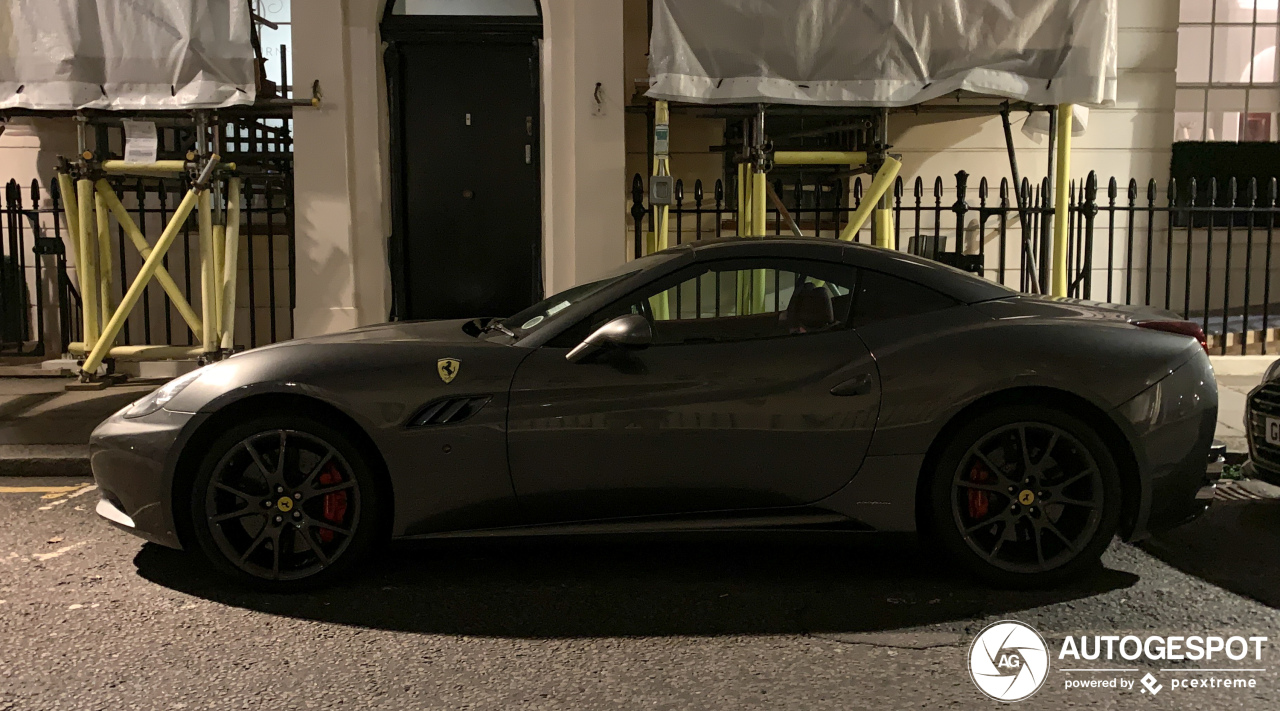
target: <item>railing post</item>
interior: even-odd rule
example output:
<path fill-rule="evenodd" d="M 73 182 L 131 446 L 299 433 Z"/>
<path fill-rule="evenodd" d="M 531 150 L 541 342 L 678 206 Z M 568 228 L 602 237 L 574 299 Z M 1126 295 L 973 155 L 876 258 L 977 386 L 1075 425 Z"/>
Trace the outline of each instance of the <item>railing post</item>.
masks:
<path fill-rule="evenodd" d="M 1000 205 L 998 211 L 999 247 L 998 274 L 998 280 L 1001 285 L 1005 284 L 1006 278 L 1007 256 L 1007 217 L 1009 206 L 1009 178 L 1002 178 L 999 190 Z"/>
<path fill-rule="evenodd" d="M 1273 176 L 1269 181 L 1267 202 L 1265 207 L 1267 238 L 1265 254 L 1264 271 L 1265 277 L 1264 281 L 1263 312 L 1261 354 L 1267 355 L 1267 335 L 1269 330 L 1271 283 L 1272 245 L 1277 203 L 1277 179 Z"/>
<path fill-rule="evenodd" d="M 725 191 L 724 184 L 722 179 L 717 179 L 714 185 L 715 217 L 715 237 L 720 238 L 723 230 L 722 221 L 722 212 L 724 208 Z"/>
<path fill-rule="evenodd" d="M 704 190 L 701 178 L 695 180 L 694 189 L 695 215 L 695 241 L 700 241 L 702 238 L 702 207 L 704 199 Z"/>
<path fill-rule="evenodd" d="M 1217 178 L 1211 177 L 1209 183 L 1209 198 L 1206 213 L 1208 217 L 1206 236 L 1206 256 L 1202 328 L 1207 335 L 1209 331 L 1209 316 L 1212 309 L 1211 304 L 1211 276 L 1214 229 L 1216 218 Z"/>
<path fill-rule="evenodd" d="M 965 236 L 965 216 L 970 207 L 966 201 L 967 193 L 967 183 L 969 174 L 962 170 L 956 173 L 956 192 L 957 198 L 951 209 L 956 216 L 956 244 L 954 253 L 958 255 L 963 253 Z"/>
<path fill-rule="evenodd" d="M 978 192 L 979 198 L 978 238 L 979 254 L 982 258 L 981 262 L 982 270 L 982 274 L 985 278 L 986 267 L 985 262 L 985 226 L 988 215 L 988 209 L 987 205 L 989 186 L 987 178 L 984 177 L 980 180 Z"/>
<path fill-rule="evenodd" d="M 683 208 L 684 188 L 682 179 L 677 179 L 674 188 L 674 197 L 675 203 L 674 207 L 675 217 L 675 236 L 674 245 L 680 245 L 682 241 L 682 224 Z"/>
<path fill-rule="evenodd" d="M 927 258 L 936 260 L 938 254 L 946 250 L 939 245 L 942 241 L 941 230 L 941 215 L 943 214 L 942 201 L 944 190 L 942 179 L 939 175 L 934 182 L 934 236 L 933 243 L 928 250 Z"/>
<path fill-rule="evenodd" d="M 1116 201 L 1118 194 L 1118 185 L 1114 176 L 1109 179 L 1107 191 L 1108 201 L 1108 230 L 1107 275 L 1106 302 L 1113 302 L 1114 263 L 1115 251 L 1115 231 Z"/>
<path fill-rule="evenodd" d="M 1252 258 L 1254 223 L 1254 213 L 1257 200 L 1257 183 L 1256 178 L 1250 177 L 1246 194 L 1247 201 L 1246 208 L 1247 221 L 1245 263 L 1243 292 L 1242 331 L 1240 350 L 1241 355 L 1247 355 L 1247 346 L 1249 329 Z M 1264 334 L 1262 340 L 1266 340 Z"/>
<path fill-rule="evenodd" d="M 1098 184 L 1096 172 L 1090 171 L 1086 179 L 1084 199 L 1081 209 L 1084 220 L 1084 241 L 1083 248 L 1084 254 L 1083 277 L 1084 290 L 1083 298 L 1091 300 L 1092 276 L 1093 243 L 1095 218 L 1099 210 L 1097 203 Z"/>
<path fill-rule="evenodd" d="M 1224 270 L 1224 285 L 1223 289 L 1224 299 L 1221 311 L 1222 315 L 1222 333 L 1221 354 L 1226 356 L 1230 331 L 1229 326 L 1229 306 L 1231 298 L 1231 257 L 1234 226 L 1234 211 L 1237 201 L 1238 190 L 1237 177 L 1231 176 L 1228 183 L 1228 202 L 1226 214 L 1227 220 L 1227 231 L 1225 245 Z"/>
<path fill-rule="evenodd" d="M 895 181 L 894 194 L 893 250 L 897 251 L 901 251 L 901 239 L 902 201 L 905 191 L 905 186 L 902 177 L 898 176 Z"/>
<path fill-rule="evenodd" d="M 1176 207 L 1177 185 L 1175 178 L 1170 178 L 1167 190 L 1166 241 L 1165 289 L 1164 287 L 1165 301 L 1164 308 L 1167 310 L 1171 309 L 1172 272 L 1173 268 L 1173 253 L 1174 215 Z"/>
<path fill-rule="evenodd" d="M 1193 176 L 1189 183 L 1189 196 L 1187 214 L 1187 239 L 1184 275 L 1184 308 L 1182 314 L 1184 319 L 1190 319 L 1191 290 L 1192 280 L 1191 280 L 1193 256 L 1193 242 L 1196 214 L 1195 207 L 1197 188 L 1197 181 Z"/>
<path fill-rule="evenodd" d="M 644 188 L 643 181 L 639 173 L 633 176 L 631 191 L 633 203 L 630 212 L 633 218 L 634 228 L 634 258 L 638 259 L 644 256 L 643 218 L 647 212 L 644 202 Z"/>

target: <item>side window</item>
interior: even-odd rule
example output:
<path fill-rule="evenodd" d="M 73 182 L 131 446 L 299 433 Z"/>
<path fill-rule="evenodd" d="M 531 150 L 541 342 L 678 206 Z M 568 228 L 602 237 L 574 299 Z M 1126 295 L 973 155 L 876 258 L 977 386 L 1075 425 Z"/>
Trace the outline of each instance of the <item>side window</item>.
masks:
<path fill-rule="evenodd" d="M 881 321 L 926 313 L 943 309 L 956 305 L 957 301 L 928 287 L 904 279 L 869 270 L 861 270 L 851 322 L 854 327 Z"/>
<path fill-rule="evenodd" d="M 846 265 L 805 260 L 752 259 L 723 261 L 696 265 L 661 283 L 640 291 L 590 319 L 593 328 L 622 313 L 638 313 L 649 319 L 653 326 L 655 345 L 738 341 L 825 332 L 847 328 L 855 283 L 854 270 Z"/>

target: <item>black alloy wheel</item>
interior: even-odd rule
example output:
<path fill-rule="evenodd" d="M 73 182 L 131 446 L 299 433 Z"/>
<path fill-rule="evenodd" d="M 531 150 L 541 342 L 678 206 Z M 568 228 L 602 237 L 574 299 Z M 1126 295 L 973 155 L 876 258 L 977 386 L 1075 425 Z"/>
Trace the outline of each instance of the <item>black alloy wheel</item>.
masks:
<path fill-rule="evenodd" d="M 1072 415 L 1047 408 L 1017 407 L 988 412 L 960 429 L 944 451 L 932 485 L 935 529 L 945 545 L 969 570 L 998 585 L 1035 587 L 1060 582 L 1096 565 L 1118 526 L 1121 488 L 1114 460 L 1107 446 L 1088 425 Z"/>
<path fill-rule="evenodd" d="M 279 417 L 262 419 L 230 430 L 214 443 L 198 475 L 192 499 L 191 521 L 201 549 L 219 569 L 260 588 L 282 590 L 308 587 L 329 579 L 355 562 L 374 540 L 379 497 L 378 488 L 357 448 L 337 430 L 315 420 Z"/>

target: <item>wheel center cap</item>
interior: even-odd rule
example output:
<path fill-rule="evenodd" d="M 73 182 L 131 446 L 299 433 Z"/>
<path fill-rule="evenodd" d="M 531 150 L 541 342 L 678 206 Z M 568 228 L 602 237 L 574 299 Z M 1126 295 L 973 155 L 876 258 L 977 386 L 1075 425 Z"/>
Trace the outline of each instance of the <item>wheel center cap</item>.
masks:
<path fill-rule="evenodd" d="M 1029 506 L 1035 502 L 1036 498 L 1035 494 L 1030 490 L 1024 490 L 1019 493 L 1018 498 L 1019 503 L 1025 506 Z"/>
<path fill-rule="evenodd" d="M 276 506 L 279 511 L 286 513 L 290 512 L 293 509 L 294 503 L 293 499 L 287 496 L 282 496 L 277 500 Z"/>

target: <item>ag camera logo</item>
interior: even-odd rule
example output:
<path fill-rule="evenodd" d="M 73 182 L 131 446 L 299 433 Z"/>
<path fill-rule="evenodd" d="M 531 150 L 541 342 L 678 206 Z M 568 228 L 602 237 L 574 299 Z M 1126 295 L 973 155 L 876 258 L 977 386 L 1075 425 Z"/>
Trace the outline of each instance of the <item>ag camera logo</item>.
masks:
<path fill-rule="evenodd" d="M 1005 702 L 1021 701 L 1033 695 L 1044 685 L 1050 666 L 1048 647 L 1042 636 L 1032 628 L 1018 621 L 1006 620 L 993 623 L 981 631 L 972 643 L 969 654 L 969 669 L 972 680 L 983 693 L 995 700 Z"/>

